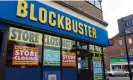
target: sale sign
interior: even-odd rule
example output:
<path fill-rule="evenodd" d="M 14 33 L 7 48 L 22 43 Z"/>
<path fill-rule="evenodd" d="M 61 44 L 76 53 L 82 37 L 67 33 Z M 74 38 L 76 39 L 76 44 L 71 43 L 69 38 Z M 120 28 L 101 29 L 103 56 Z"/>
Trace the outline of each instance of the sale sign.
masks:
<path fill-rule="evenodd" d="M 60 50 L 59 49 L 45 48 L 44 49 L 44 58 L 43 56 L 44 60 L 43 58 L 43 64 L 46 66 L 60 66 Z"/>
<path fill-rule="evenodd" d="M 14 50 L 12 60 L 12 65 L 27 65 L 31 66 L 32 65 L 33 66 L 34 64 L 34 66 L 39 64 L 39 49 L 37 47 L 33 47 L 18 45 L 14 45 Z"/>
<path fill-rule="evenodd" d="M 72 67 L 76 67 L 76 53 L 72 52 L 64 52 L 63 50 L 62 55 L 62 66 L 64 66 L 69 67 L 67 66 Z"/>

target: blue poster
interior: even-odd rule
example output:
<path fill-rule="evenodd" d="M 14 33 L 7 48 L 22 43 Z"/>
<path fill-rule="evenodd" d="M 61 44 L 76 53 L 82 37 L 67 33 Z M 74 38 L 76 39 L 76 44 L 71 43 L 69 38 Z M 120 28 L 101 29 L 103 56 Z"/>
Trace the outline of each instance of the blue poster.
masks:
<path fill-rule="evenodd" d="M 43 75 L 43 80 L 61 80 L 60 77 L 60 71 L 45 71 Z"/>
<path fill-rule="evenodd" d="M 94 80 L 103 80 L 103 69 L 101 59 L 101 57 L 93 57 L 92 62 L 93 60 L 93 70 Z"/>
<path fill-rule="evenodd" d="M 43 64 L 46 66 L 60 66 L 60 50 L 59 49 L 45 48 L 44 51 L 44 58 L 43 56 L 44 60 L 43 58 Z"/>

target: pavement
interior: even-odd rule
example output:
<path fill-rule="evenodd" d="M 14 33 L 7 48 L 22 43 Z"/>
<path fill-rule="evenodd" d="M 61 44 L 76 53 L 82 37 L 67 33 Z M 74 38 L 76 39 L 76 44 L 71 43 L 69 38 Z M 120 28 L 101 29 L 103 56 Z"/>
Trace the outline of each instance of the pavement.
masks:
<path fill-rule="evenodd" d="M 130 80 L 130 78 L 128 77 L 109 77 L 109 80 Z"/>

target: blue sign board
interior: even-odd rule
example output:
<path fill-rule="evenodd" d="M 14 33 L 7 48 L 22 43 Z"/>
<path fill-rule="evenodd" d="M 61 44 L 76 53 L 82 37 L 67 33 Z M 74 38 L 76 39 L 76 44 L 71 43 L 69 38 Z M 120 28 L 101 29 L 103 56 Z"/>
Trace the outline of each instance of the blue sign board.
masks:
<path fill-rule="evenodd" d="M 48 6 L 37 1 L 27 1 L 23 0 L 25 1 L 0 1 L 0 19 L 3 20 L 9 21 L 22 24 L 24 25 L 31 26 L 35 28 L 43 29 L 44 30 L 55 33 L 64 35 L 73 37 L 74 38 L 90 41 L 95 43 L 105 45 L 105 46 L 108 45 L 108 36 L 107 31 L 101 28 L 100 28 L 94 24 L 89 23 L 79 19 L 73 16 L 58 10 L 54 8 Z"/>
<path fill-rule="evenodd" d="M 92 62 L 93 60 L 93 72 L 94 80 L 103 80 L 103 69 L 101 61 L 101 57 L 93 57 Z"/>

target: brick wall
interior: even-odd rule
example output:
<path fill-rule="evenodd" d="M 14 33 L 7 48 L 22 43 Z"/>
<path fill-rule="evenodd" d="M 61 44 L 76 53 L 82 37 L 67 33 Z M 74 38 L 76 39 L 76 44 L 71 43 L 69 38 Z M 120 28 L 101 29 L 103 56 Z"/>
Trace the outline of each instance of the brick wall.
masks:
<path fill-rule="evenodd" d="M 124 56 L 126 56 L 126 51 L 125 44 L 124 37 L 116 36 L 110 40 L 114 41 L 113 42 L 113 45 L 111 46 L 106 47 L 105 57 L 109 58 L 110 57 L 116 57 L 121 56 L 120 51 L 123 50 L 124 52 Z M 133 49 L 133 38 L 133 34 L 131 35 L 126 36 L 127 46 L 129 54 L 130 56 L 130 49 Z M 105 60 L 105 63 L 108 69 L 109 65 L 108 61 Z M 129 45 L 129 40 L 127 39 L 131 38 L 132 39 L 132 43 L 130 44 Z M 119 40 L 122 40 L 122 45 L 119 44 Z"/>

